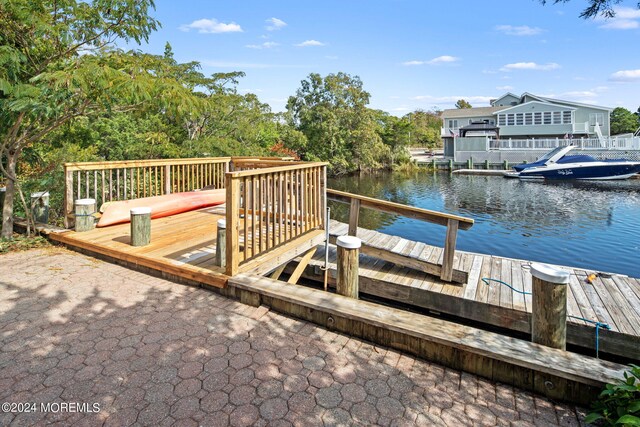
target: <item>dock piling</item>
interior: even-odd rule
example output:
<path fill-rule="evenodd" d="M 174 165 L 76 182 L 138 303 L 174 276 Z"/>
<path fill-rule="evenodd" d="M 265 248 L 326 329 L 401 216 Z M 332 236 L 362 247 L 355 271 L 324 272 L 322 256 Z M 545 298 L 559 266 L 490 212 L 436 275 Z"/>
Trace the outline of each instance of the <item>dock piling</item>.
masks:
<path fill-rule="evenodd" d="M 359 267 L 359 250 L 361 246 L 361 240 L 353 236 L 341 236 L 337 238 L 337 279 L 336 288 L 338 294 L 356 299 L 359 299 L 359 279 L 358 275 Z"/>
<path fill-rule="evenodd" d="M 75 232 L 83 232 L 93 230 L 95 227 L 95 223 L 96 203 L 95 199 L 88 198 L 84 199 L 77 199 L 74 204 L 75 218 Z"/>
<path fill-rule="evenodd" d="M 216 246 L 215 265 L 222 267 L 226 267 L 226 219 L 219 219 L 217 222 L 217 233 Z"/>
<path fill-rule="evenodd" d="M 150 244 L 151 232 L 151 208 L 147 207 L 139 207 L 130 209 L 131 221 L 131 246 L 144 246 Z"/>
<path fill-rule="evenodd" d="M 545 264 L 533 263 L 531 267 L 533 296 L 532 315 L 532 341 L 549 347 L 566 350 L 567 290 L 567 286 L 570 277 L 570 273 Z"/>

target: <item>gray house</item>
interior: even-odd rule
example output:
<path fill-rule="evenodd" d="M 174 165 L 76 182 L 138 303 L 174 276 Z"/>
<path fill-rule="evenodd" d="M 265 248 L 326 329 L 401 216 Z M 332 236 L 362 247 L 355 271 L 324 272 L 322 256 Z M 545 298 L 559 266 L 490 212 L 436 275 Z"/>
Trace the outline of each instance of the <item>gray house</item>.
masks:
<path fill-rule="evenodd" d="M 548 98 L 525 93 L 520 96 L 508 93 L 492 101 L 489 107 L 462 109 L 447 109 L 442 112 L 443 127 L 441 133 L 444 142 L 445 156 L 453 156 L 454 146 L 457 142 L 464 143 L 461 139 L 473 137 L 488 137 L 494 140 L 526 140 L 568 138 L 604 138 L 610 136 L 610 108 Z"/>

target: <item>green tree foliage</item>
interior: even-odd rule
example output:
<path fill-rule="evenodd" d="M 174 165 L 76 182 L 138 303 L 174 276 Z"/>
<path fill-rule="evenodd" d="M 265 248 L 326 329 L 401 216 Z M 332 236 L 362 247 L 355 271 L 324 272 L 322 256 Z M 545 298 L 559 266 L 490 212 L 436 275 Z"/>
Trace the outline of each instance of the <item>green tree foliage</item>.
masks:
<path fill-rule="evenodd" d="M 309 160 L 325 160 L 330 162 L 331 173 L 338 174 L 377 168 L 391 163 L 391 148 L 383 142 L 379 132 L 380 123 L 376 121 L 376 113 L 367 107 L 370 95 L 364 89 L 360 78 L 343 73 L 331 74 L 323 77 L 318 74 L 312 73 L 303 81 L 295 96 L 290 97 L 287 104 L 289 123 L 306 137 L 308 143 L 300 150 L 303 157 Z"/>
<path fill-rule="evenodd" d="M 187 88 L 175 80 L 162 75 L 162 64 L 149 55 L 129 54 L 108 47 L 117 38 L 140 43 L 159 25 L 149 14 L 153 0 L 97 0 L 90 3 L 76 0 L 59 1 L 1 0 L 0 5 L 0 74 L 0 137 L 1 170 L 6 180 L 6 198 L 3 212 L 2 237 L 10 238 L 13 226 L 14 197 L 17 183 L 17 165 L 23 150 L 38 144 L 54 131 L 75 118 L 92 116 L 107 111 L 131 111 L 153 102 L 162 104 L 167 115 L 189 114 L 196 104 Z"/>
<path fill-rule="evenodd" d="M 456 102 L 455 107 L 459 109 L 465 109 L 472 108 L 471 104 L 466 101 L 467 100 L 461 99 Z"/>
<path fill-rule="evenodd" d="M 439 147 L 442 145 L 440 133 L 441 133 L 442 121 L 439 112 L 431 111 L 416 110 L 408 115 L 410 121 L 412 133 L 410 144 L 412 146 L 434 148 Z"/>
<path fill-rule="evenodd" d="M 615 16 L 614 6 L 623 2 L 621 0 L 587 0 L 587 7 L 582 12 L 580 16 L 582 18 L 595 18 L 600 15 L 606 18 L 610 18 Z M 566 3 L 571 0 L 552 0 L 552 4 L 562 3 Z M 539 0 L 544 5 L 550 0 Z M 640 9 L 640 1 L 634 4 Z"/>
<path fill-rule="evenodd" d="M 616 107 L 611 113 L 610 118 L 610 122 L 611 134 L 615 135 L 627 133 L 632 133 L 636 131 L 640 125 L 637 115 L 626 109 L 622 107 Z"/>

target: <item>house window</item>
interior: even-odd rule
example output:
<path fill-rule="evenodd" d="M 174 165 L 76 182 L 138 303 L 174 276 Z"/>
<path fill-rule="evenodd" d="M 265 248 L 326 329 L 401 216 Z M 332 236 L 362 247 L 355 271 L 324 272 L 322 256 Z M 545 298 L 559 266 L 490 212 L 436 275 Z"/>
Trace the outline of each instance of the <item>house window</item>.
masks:
<path fill-rule="evenodd" d="M 572 116 L 571 111 L 564 111 L 562 112 L 563 118 L 563 123 L 566 124 L 571 124 L 572 122 Z"/>
<path fill-rule="evenodd" d="M 591 126 L 595 126 L 597 122 L 598 125 L 603 125 L 604 123 L 604 114 L 602 113 L 591 113 L 589 116 L 589 125 Z"/>
<path fill-rule="evenodd" d="M 519 126 L 523 125 L 523 113 L 516 113 L 516 125 L 520 125 Z"/>
<path fill-rule="evenodd" d="M 562 124 L 562 112 L 558 111 L 554 111 L 556 112 L 553 112 L 553 124 Z"/>
<path fill-rule="evenodd" d="M 449 125 L 448 127 L 452 129 L 457 129 L 458 127 L 458 123 L 457 119 L 455 120 L 450 120 L 448 121 Z"/>
<path fill-rule="evenodd" d="M 505 126 L 506 124 L 506 116 L 505 114 L 502 114 L 498 115 L 498 125 L 501 126 Z"/>
<path fill-rule="evenodd" d="M 529 112 L 526 112 L 524 118 L 524 124 L 527 125 L 532 125 L 533 123 L 533 113 Z"/>
<path fill-rule="evenodd" d="M 552 113 L 550 112 L 544 112 L 543 115 L 543 123 L 546 125 L 552 124 Z"/>
<path fill-rule="evenodd" d="M 534 124 L 537 125 L 541 125 L 542 123 L 542 112 L 535 112 L 534 115 Z"/>

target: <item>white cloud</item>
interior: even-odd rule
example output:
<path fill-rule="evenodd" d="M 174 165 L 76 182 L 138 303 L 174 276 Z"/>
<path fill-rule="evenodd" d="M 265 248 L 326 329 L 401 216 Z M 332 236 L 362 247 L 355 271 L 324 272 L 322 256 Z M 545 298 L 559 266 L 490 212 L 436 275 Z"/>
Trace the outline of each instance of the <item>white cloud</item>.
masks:
<path fill-rule="evenodd" d="M 598 28 L 619 30 L 635 29 L 640 28 L 640 9 L 636 9 L 627 7 L 616 7 L 614 10 L 615 14 L 612 18 L 599 17 L 598 21 L 604 23 Z"/>
<path fill-rule="evenodd" d="M 514 87 L 512 86 L 506 85 L 504 86 L 500 86 L 496 87 L 497 90 L 506 91 L 510 91 L 514 89 Z"/>
<path fill-rule="evenodd" d="M 402 63 L 402 65 L 407 66 L 413 66 L 422 65 L 426 63 L 425 61 L 411 60 L 413 61 L 407 61 Z"/>
<path fill-rule="evenodd" d="M 427 61 L 418 60 L 414 60 L 403 62 L 402 65 L 407 66 L 415 66 L 428 64 L 433 65 L 459 62 L 460 58 L 448 55 L 444 55 L 432 59 Z"/>
<path fill-rule="evenodd" d="M 295 45 L 295 46 L 302 47 L 320 46 L 324 46 L 325 44 L 319 41 L 315 40 L 311 39 L 313 40 L 307 40 L 301 43 Z"/>
<path fill-rule="evenodd" d="M 275 47 L 279 45 L 279 43 L 273 42 L 264 42 L 264 43 L 257 45 L 253 44 L 247 45 L 245 47 L 253 49 L 269 49 Z"/>
<path fill-rule="evenodd" d="M 187 32 L 193 29 L 198 31 L 198 33 L 218 33 L 239 32 L 243 32 L 242 27 L 234 22 L 226 23 L 219 22 L 215 19 L 201 19 L 192 22 L 191 24 L 186 24 L 179 27 L 180 30 Z"/>
<path fill-rule="evenodd" d="M 558 69 L 560 68 L 560 65 L 556 63 L 538 64 L 534 62 L 518 62 L 504 65 L 500 70 L 507 72 L 517 70 L 529 70 L 546 71 Z"/>
<path fill-rule="evenodd" d="M 508 35 L 519 36 L 531 36 L 539 34 L 545 31 L 538 27 L 530 27 L 525 25 L 523 26 L 501 25 L 497 25 L 494 29 Z"/>
<path fill-rule="evenodd" d="M 624 70 L 618 71 L 612 74 L 609 78 L 610 81 L 621 82 L 631 82 L 640 81 L 640 68 L 635 70 Z"/>
<path fill-rule="evenodd" d="M 267 31 L 272 31 L 279 30 L 288 25 L 287 24 L 287 23 L 277 18 L 273 17 L 273 18 L 268 19 L 265 21 L 268 25 L 265 27 Z"/>

